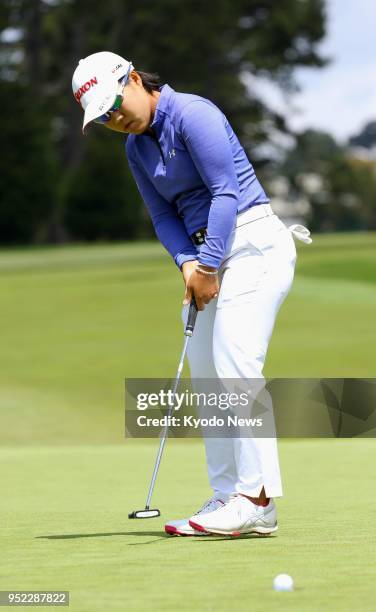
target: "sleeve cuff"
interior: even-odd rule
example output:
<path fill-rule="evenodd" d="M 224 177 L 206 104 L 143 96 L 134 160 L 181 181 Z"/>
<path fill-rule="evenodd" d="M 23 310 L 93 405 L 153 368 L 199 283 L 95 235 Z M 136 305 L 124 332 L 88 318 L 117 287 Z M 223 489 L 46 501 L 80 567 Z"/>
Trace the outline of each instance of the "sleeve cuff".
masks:
<path fill-rule="evenodd" d="M 197 257 L 197 259 L 201 264 L 218 269 L 221 265 L 221 261 L 217 258 L 206 254 L 200 255 L 200 253 Z"/>
<path fill-rule="evenodd" d="M 184 263 L 188 261 L 193 261 L 197 259 L 197 252 L 189 254 L 178 254 L 175 258 L 175 262 L 177 266 L 178 266 L 180 270 L 183 264 Z"/>

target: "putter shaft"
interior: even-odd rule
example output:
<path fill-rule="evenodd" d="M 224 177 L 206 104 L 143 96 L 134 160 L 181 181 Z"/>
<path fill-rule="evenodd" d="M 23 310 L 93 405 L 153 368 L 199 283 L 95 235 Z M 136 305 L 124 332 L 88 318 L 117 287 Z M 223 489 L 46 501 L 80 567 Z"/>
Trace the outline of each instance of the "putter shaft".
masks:
<path fill-rule="evenodd" d="M 163 452 L 168 433 L 168 425 L 166 424 L 162 432 L 160 443 L 155 463 L 151 481 L 147 498 L 145 509 L 149 509 L 152 495 Z M 190 336 L 186 336 L 175 380 L 173 390 L 173 398 L 176 392 L 183 368 L 186 352 Z M 169 408 L 168 413 L 167 424 L 174 408 L 174 406 L 172 403 Z"/>
<path fill-rule="evenodd" d="M 175 395 L 184 365 L 184 361 L 189 341 L 193 334 L 195 324 L 197 315 L 197 307 L 194 297 L 190 304 L 187 322 L 185 329 L 185 339 L 173 388 L 173 398 Z M 168 425 L 166 424 L 162 431 L 160 443 L 155 463 L 146 503 L 145 510 L 149 510 L 151 499 L 153 492 L 165 444 L 168 434 Z M 167 422 L 168 423 L 174 407 L 173 403 L 169 408 Z"/>

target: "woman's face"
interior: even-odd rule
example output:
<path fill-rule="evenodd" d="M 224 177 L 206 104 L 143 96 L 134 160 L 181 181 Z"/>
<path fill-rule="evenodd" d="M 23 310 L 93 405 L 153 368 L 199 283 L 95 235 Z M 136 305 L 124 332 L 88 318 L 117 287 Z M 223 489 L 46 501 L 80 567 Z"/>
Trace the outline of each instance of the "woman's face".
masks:
<path fill-rule="evenodd" d="M 119 110 L 111 113 L 111 120 L 102 124 L 107 128 L 118 132 L 127 133 L 140 134 L 147 130 L 153 119 L 156 105 L 160 93 L 155 91 L 151 95 L 143 88 L 141 77 L 133 70 L 124 89 L 124 96 L 122 104 Z"/>

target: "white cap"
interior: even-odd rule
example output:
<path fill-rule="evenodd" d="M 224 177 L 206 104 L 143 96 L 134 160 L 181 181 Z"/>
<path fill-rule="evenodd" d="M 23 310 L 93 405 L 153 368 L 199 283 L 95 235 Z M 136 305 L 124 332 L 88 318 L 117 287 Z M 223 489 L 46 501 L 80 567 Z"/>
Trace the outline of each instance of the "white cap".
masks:
<path fill-rule="evenodd" d="M 131 63 L 115 53 L 105 51 L 92 54 L 85 58 L 80 60 L 72 79 L 72 86 L 74 97 L 81 105 L 84 111 L 83 132 L 87 124 L 108 111 L 113 105 L 115 101 L 118 87 L 118 81 L 133 67 Z"/>

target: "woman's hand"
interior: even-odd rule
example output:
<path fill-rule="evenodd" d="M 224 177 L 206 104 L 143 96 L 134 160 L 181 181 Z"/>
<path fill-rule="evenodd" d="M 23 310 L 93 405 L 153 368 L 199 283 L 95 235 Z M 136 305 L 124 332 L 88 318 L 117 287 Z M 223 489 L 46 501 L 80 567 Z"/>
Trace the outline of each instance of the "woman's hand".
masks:
<path fill-rule="evenodd" d="M 189 304 L 194 295 L 198 310 L 203 310 L 206 304 L 207 304 L 214 298 L 218 296 L 219 290 L 219 286 L 218 275 L 208 275 L 198 272 L 196 269 L 199 262 L 196 260 L 185 262 L 182 266 L 182 271 L 184 280 L 186 287 L 183 304 Z M 200 263 L 200 268 L 209 271 L 217 271 L 214 269 Z"/>

